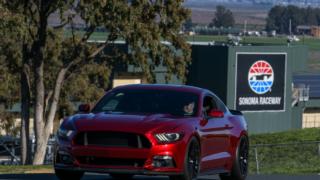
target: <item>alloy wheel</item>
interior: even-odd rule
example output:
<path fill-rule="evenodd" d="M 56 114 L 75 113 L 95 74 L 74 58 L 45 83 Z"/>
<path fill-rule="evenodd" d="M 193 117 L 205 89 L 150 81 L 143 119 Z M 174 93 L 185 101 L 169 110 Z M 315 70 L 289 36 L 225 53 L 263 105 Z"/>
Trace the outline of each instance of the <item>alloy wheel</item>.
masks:
<path fill-rule="evenodd" d="M 188 170 L 192 179 L 195 179 L 197 176 L 199 169 L 199 160 L 200 150 L 199 145 L 198 143 L 194 141 L 191 145 L 189 150 L 188 157 Z"/>
<path fill-rule="evenodd" d="M 238 160 L 240 168 L 241 175 L 245 177 L 247 175 L 248 167 L 248 150 L 249 148 L 247 139 L 245 139 L 241 141 L 239 151 L 239 158 Z"/>

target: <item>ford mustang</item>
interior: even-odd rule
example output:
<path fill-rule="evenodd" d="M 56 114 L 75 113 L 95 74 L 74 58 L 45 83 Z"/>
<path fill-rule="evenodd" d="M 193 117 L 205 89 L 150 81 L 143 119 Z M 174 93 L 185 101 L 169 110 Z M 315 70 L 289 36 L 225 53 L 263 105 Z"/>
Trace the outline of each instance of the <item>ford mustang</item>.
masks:
<path fill-rule="evenodd" d="M 248 165 L 248 157 L 249 143 L 246 122 L 240 111 L 229 110 L 215 94 L 208 90 L 191 86 L 177 85 L 128 85 L 115 88 L 107 92 L 92 109 L 86 104 L 80 105 L 78 114 L 66 118 L 61 125 L 57 133 L 57 141 L 55 149 L 54 166 L 56 176 L 60 179 L 81 179 L 85 172 L 109 173 L 114 179 L 128 179 L 135 175 L 161 175 L 169 176 L 171 180 L 195 180 L 199 175 L 212 174 L 219 174 L 222 180 L 243 180 L 247 177 Z"/>

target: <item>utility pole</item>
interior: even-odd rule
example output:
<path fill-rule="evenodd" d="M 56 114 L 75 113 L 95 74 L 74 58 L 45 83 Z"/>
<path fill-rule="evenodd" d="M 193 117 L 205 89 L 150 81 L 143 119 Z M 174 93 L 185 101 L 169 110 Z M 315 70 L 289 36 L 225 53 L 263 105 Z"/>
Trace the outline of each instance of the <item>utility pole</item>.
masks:
<path fill-rule="evenodd" d="M 289 31 L 291 37 L 292 34 L 292 20 L 290 18 L 289 23 Z"/>
<path fill-rule="evenodd" d="M 243 32 L 245 37 L 247 30 L 247 20 L 245 20 L 244 23 L 244 31 Z"/>

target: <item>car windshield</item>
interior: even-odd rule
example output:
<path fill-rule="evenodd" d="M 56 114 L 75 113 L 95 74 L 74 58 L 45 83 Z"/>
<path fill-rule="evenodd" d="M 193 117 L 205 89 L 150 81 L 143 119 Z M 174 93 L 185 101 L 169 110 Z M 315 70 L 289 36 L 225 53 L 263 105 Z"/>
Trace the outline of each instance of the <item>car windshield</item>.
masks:
<path fill-rule="evenodd" d="M 94 113 L 104 112 L 111 113 L 148 114 L 169 114 L 179 116 L 194 116 L 197 114 L 198 100 L 198 95 L 194 93 L 169 90 L 133 89 L 124 89 L 120 90 L 116 90 L 106 94 L 98 103 L 92 111 Z"/>

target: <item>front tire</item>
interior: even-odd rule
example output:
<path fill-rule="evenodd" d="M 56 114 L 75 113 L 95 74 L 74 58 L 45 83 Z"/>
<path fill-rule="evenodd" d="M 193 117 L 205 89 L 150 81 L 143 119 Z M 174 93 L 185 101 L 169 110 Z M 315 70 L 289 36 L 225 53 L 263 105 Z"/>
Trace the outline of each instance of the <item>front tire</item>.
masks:
<path fill-rule="evenodd" d="M 57 179 L 64 180 L 71 180 L 69 179 L 79 180 L 83 177 L 84 173 L 85 172 L 79 171 L 72 171 L 57 169 L 55 169 L 55 175 L 59 178 Z"/>
<path fill-rule="evenodd" d="M 199 171 L 200 159 L 200 145 L 198 141 L 194 136 L 190 141 L 188 145 L 188 151 L 186 152 L 184 166 L 184 170 L 183 175 L 177 176 L 170 176 L 170 180 L 196 180 Z"/>
<path fill-rule="evenodd" d="M 236 151 L 236 156 L 234 160 L 232 169 L 230 174 L 220 174 L 220 179 L 223 180 L 245 180 L 247 176 L 248 170 L 248 161 L 249 143 L 248 138 L 244 136 L 242 136 L 239 144 Z"/>

